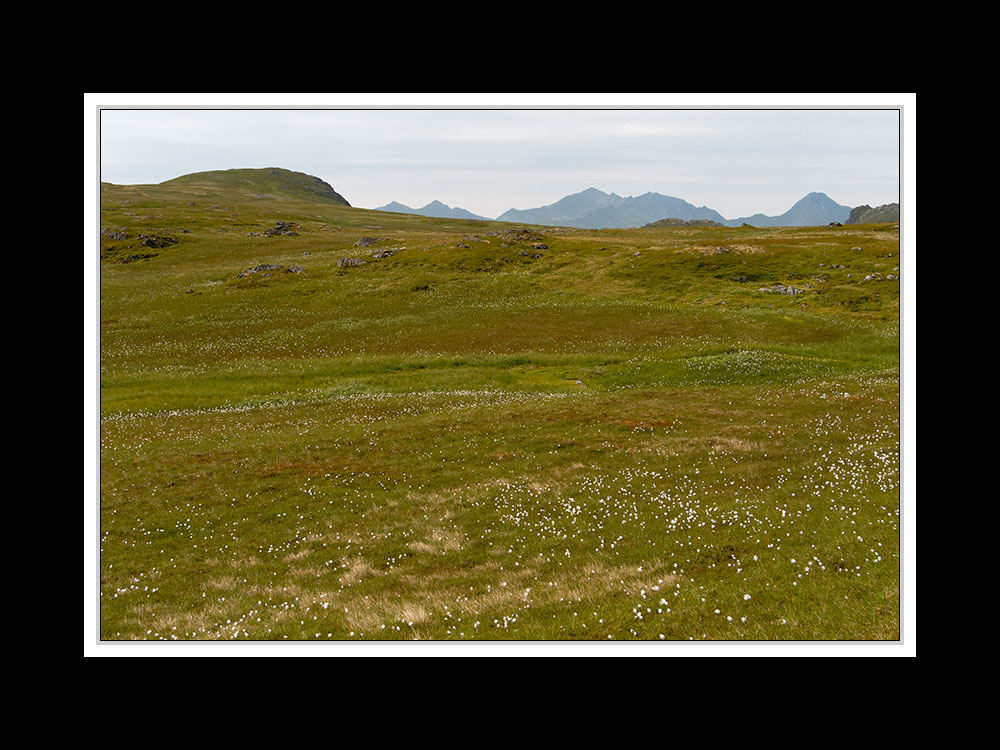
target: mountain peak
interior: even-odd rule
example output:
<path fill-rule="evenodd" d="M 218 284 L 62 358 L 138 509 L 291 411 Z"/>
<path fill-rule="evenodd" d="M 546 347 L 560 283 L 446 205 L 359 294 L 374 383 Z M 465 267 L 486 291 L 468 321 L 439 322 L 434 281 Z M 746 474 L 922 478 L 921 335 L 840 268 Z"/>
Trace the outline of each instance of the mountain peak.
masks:
<path fill-rule="evenodd" d="M 795 203 L 792 207 L 782 214 L 777 216 L 767 216 L 760 213 L 750 217 L 743 217 L 727 222 L 731 226 L 737 226 L 742 222 L 746 222 L 756 226 L 767 227 L 790 226 L 818 226 L 825 225 L 831 222 L 845 222 L 850 214 L 851 208 L 837 203 L 824 193 L 820 192 L 810 192 Z"/>

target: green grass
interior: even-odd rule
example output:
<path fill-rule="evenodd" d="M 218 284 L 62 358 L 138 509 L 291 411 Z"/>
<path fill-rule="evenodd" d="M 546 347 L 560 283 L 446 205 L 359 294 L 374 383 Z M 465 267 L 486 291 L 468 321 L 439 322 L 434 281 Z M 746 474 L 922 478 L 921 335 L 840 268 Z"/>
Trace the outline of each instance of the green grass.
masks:
<path fill-rule="evenodd" d="M 502 236 L 521 225 L 434 219 L 350 208 L 244 175 L 209 176 L 152 186 L 102 186 L 101 226 L 129 234 L 125 241 L 101 235 L 100 380 L 101 384 L 100 629 L 102 639 L 611 639 L 894 640 L 899 638 L 899 281 L 864 279 L 900 274 L 896 225 L 772 229 L 684 228 L 602 231 L 532 227 L 548 250 Z M 178 239 L 149 257 L 121 262 L 141 234 Z M 304 266 L 303 274 L 235 275 L 260 263 Z M 377 262 L 356 240 L 375 236 L 399 252 Z M 298 237 L 260 235 L 278 221 L 296 221 Z M 793 297 L 757 291 L 775 282 L 806 289 Z M 367 258 L 360 268 L 338 268 L 341 257 Z"/>

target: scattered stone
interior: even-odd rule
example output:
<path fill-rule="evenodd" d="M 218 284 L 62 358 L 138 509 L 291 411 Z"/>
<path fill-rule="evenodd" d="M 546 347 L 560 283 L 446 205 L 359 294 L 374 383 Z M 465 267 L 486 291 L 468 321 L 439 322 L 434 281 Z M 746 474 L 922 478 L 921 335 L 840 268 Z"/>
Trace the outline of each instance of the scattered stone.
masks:
<path fill-rule="evenodd" d="M 804 293 L 805 290 L 789 286 L 779 284 L 775 284 L 769 287 L 763 287 L 758 290 L 761 292 L 774 293 L 778 293 L 793 296 Z"/>
<path fill-rule="evenodd" d="M 894 280 L 898 278 L 896 275 L 892 274 L 888 274 L 886 278 L 889 280 Z"/>
<path fill-rule="evenodd" d="M 375 245 L 383 240 L 380 238 L 366 237 L 362 237 L 353 245 L 356 247 L 367 247 Z"/>
<path fill-rule="evenodd" d="M 540 250 L 549 249 L 549 246 L 543 243 L 539 242 L 537 243 L 533 243 L 532 246 L 533 247 Z"/>
<path fill-rule="evenodd" d="M 637 251 L 633 254 L 636 256 L 640 256 L 641 254 L 641 252 L 639 251 Z"/>
<path fill-rule="evenodd" d="M 239 279 L 253 274 L 280 269 L 281 265 L 263 264 L 259 265 L 241 272 L 235 277 Z"/>
<path fill-rule="evenodd" d="M 304 267 L 298 265 L 294 265 L 285 270 L 286 273 L 294 273 L 299 274 L 305 271 Z"/>
<path fill-rule="evenodd" d="M 175 239 L 167 236 L 147 235 L 140 235 L 140 245 L 157 249 L 161 249 L 170 245 L 179 242 Z"/>
<path fill-rule="evenodd" d="M 534 254 L 532 254 L 531 257 L 533 259 L 539 259 L 543 257 L 542 254 L 538 253 Z"/>
<path fill-rule="evenodd" d="M 519 255 L 522 256 L 526 257 L 530 255 L 528 251 L 524 250 L 520 251 L 519 250 Z"/>
<path fill-rule="evenodd" d="M 838 227 L 842 226 L 842 222 L 838 222 L 834 221 L 836 222 L 830 222 L 829 225 L 831 227 Z"/>
<path fill-rule="evenodd" d="M 337 261 L 337 267 L 348 268 L 352 268 L 361 266 L 366 264 L 367 261 L 357 258 L 344 257 Z"/>
<path fill-rule="evenodd" d="M 264 231 L 262 235 L 267 237 L 280 235 L 287 236 L 298 236 L 298 233 L 293 230 L 299 227 L 294 222 L 278 221 L 275 227 Z"/>
<path fill-rule="evenodd" d="M 464 242 L 459 242 L 453 247 L 460 248 L 464 248 L 468 249 L 470 246 Z"/>
<path fill-rule="evenodd" d="M 856 246 L 851 248 L 852 251 L 860 251 L 863 249 L 860 247 Z"/>
<path fill-rule="evenodd" d="M 539 235 L 525 229 L 521 229 L 496 235 L 507 243 L 514 244 L 524 242 L 540 242 L 543 238 Z"/>
<path fill-rule="evenodd" d="M 125 230 L 121 229 L 115 230 L 105 229 L 101 232 L 111 240 L 120 241 L 127 239 L 129 235 Z"/>
<path fill-rule="evenodd" d="M 377 251 L 370 256 L 375 259 L 380 259 L 389 257 L 393 256 L 397 251 L 393 249 L 385 249 L 383 250 Z"/>
<path fill-rule="evenodd" d="M 741 276 L 732 277 L 731 280 L 738 283 L 742 283 L 746 281 L 747 277 L 744 275 L 739 275 Z"/>

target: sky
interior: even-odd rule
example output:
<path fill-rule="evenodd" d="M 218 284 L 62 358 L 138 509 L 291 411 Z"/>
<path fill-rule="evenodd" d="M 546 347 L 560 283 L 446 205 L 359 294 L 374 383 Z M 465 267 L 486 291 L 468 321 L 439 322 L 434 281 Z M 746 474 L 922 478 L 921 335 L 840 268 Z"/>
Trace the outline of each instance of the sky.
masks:
<path fill-rule="evenodd" d="M 844 206 L 899 202 L 900 112 L 895 109 L 723 109 L 545 108 L 536 101 L 528 108 L 371 108 L 203 109 L 169 105 L 154 109 L 101 109 L 99 114 L 100 180 L 120 184 L 153 184 L 194 172 L 236 168 L 280 167 L 319 176 L 356 207 L 375 208 L 396 201 L 418 209 L 435 199 L 492 219 L 511 208 L 535 208 L 591 187 L 625 196 L 656 192 L 713 208 L 727 218 L 781 214 L 809 192 L 822 192 Z"/>

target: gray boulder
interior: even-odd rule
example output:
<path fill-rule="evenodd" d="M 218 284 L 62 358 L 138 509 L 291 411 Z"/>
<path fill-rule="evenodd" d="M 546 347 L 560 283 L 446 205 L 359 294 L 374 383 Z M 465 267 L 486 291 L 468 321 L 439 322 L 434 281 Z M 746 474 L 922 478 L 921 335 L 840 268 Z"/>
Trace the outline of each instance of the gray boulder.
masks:
<path fill-rule="evenodd" d="M 769 287 L 763 287 L 759 289 L 760 292 L 773 293 L 778 293 L 793 296 L 804 293 L 805 290 L 789 286 L 779 284 L 775 284 Z"/>
<path fill-rule="evenodd" d="M 258 273 L 280 269 L 281 265 L 263 264 L 259 265 L 241 272 L 235 277 L 238 279 L 243 278 L 250 275 Z"/>

